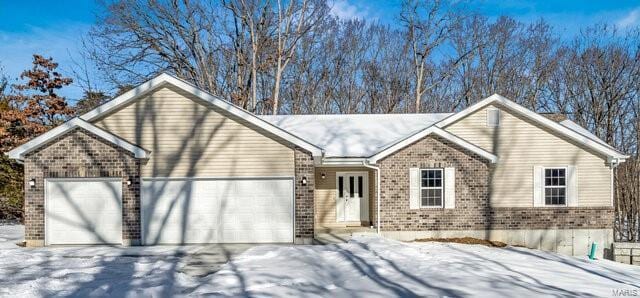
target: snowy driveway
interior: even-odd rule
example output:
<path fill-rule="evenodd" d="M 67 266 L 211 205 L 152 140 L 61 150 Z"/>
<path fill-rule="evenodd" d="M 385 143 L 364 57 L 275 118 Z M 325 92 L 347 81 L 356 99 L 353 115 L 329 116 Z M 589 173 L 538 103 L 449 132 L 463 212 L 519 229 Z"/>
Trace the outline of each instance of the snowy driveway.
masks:
<path fill-rule="evenodd" d="M 433 243 L 403 243 L 371 237 L 357 238 L 346 244 L 319 246 L 278 246 L 266 245 L 254 247 L 234 258 L 216 273 L 200 277 L 185 273 L 179 269 L 200 248 L 188 247 L 147 247 L 126 249 L 103 247 L 26 249 L 13 245 L 17 233 L 22 233 L 21 226 L 0 226 L 0 296 L 114 296 L 208 296 L 327 296 L 336 297 L 367 296 L 510 296 L 613 296 L 615 290 L 640 291 L 640 267 L 620 264 L 607 261 L 593 261 L 520 248 L 501 249 L 472 245 Z"/>

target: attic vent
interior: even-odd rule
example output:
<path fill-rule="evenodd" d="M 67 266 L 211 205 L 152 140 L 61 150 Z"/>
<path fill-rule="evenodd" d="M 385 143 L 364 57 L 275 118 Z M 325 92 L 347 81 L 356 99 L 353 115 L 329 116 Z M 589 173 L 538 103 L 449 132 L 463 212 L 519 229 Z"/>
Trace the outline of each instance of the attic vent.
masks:
<path fill-rule="evenodd" d="M 496 109 L 491 109 L 487 110 L 487 126 L 490 127 L 498 127 L 500 124 L 500 110 Z"/>

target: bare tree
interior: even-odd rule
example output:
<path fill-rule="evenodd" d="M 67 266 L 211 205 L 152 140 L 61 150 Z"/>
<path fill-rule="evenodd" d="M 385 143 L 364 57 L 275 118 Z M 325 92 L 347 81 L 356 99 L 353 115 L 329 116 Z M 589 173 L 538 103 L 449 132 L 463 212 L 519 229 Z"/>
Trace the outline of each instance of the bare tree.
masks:
<path fill-rule="evenodd" d="M 270 0 L 263 1 L 259 0 L 224 0 L 223 4 L 232 13 L 235 32 L 234 44 L 236 48 L 236 53 L 240 55 L 239 51 L 243 49 L 242 45 L 238 43 L 244 40 L 243 36 L 247 33 L 250 46 L 249 48 L 250 80 L 249 82 L 250 86 L 249 110 L 255 112 L 257 107 L 258 95 L 258 80 L 260 65 L 260 55 L 265 53 L 267 45 L 271 38 L 270 27 L 274 21 L 272 5 Z"/>
<path fill-rule="evenodd" d="M 538 108 L 541 97 L 546 94 L 547 83 L 557 66 L 558 39 L 551 34 L 551 28 L 545 22 L 540 21 L 527 25 L 503 16 L 494 22 L 490 22 L 486 17 L 477 15 L 458 24 L 452 38 L 453 47 L 458 54 L 464 57 L 457 66 L 452 77 L 453 83 L 449 83 L 455 91 L 453 95 L 453 108 L 465 107 L 482 98 L 497 93 L 512 99 L 534 110 Z"/>
<path fill-rule="evenodd" d="M 103 3 L 104 10 L 98 16 L 98 22 L 84 40 L 85 48 L 89 56 L 98 66 L 107 80 L 118 86 L 139 83 L 160 72 L 169 71 L 211 92 L 217 93 L 221 90 L 218 73 L 220 65 L 219 52 L 220 43 L 219 26 L 214 16 L 219 15 L 219 8 L 204 2 L 181 0 L 183 1 L 120 0 Z"/>
<path fill-rule="evenodd" d="M 297 114 L 311 113 L 322 114 L 331 112 L 331 102 L 328 98 L 328 94 L 327 89 L 329 78 L 333 75 L 331 66 L 328 62 L 330 57 L 335 54 L 335 47 L 332 46 L 331 37 L 340 25 L 336 19 L 332 18 L 324 18 L 316 28 L 301 38 L 300 43 L 296 50 L 295 59 L 292 60 L 290 68 L 288 70 L 289 80 L 286 84 L 284 95 L 285 99 L 281 109 L 286 113 Z"/>
<path fill-rule="evenodd" d="M 556 106 L 564 106 L 566 112 L 572 112 L 576 122 L 592 131 L 599 137 L 614 146 L 620 146 L 622 130 L 627 129 L 627 121 L 620 121 L 620 116 L 633 111 L 634 102 L 638 100 L 638 91 L 637 87 L 640 82 L 640 60 L 638 60 L 637 33 L 620 36 L 616 29 L 605 25 L 600 25 L 584 30 L 564 51 L 563 67 L 559 71 L 558 77 L 562 78 L 562 88 L 552 94 L 551 98 Z"/>
<path fill-rule="evenodd" d="M 410 61 L 409 45 L 404 38 L 403 34 L 397 30 L 393 30 L 388 27 L 378 25 L 371 28 L 372 32 L 370 43 L 372 43 L 371 50 L 370 59 L 365 63 L 363 71 L 363 78 L 364 82 L 363 87 L 367 93 L 368 100 L 366 104 L 366 111 L 370 113 L 388 113 L 404 111 L 411 102 L 411 98 L 408 96 L 411 92 L 411 79 L 410 75 L 412 67 Z"/>
<path fill-rule="evenodd" d="M 296 52 L 296 48 L 301 38 L 316 26 L 326 14 L 327 7 L 322 1 L 296 0 L 288 0 L 288 4 L 285 3 L 286 7 L 283 6 L 282 0 L 277 0 L 277 20 L 276 27 L 277 39 L 275 51 L 275 78 L 273 90 L 273 114 L 278 114 L 281 84 L 283 73 Z"/>
<path fill-rule="evenodd" d="M 413 65 L 413 73 L 415 77 L 414 88 L 415 99 L 414 110 L 417 113 L 421 111 L 420 105 L 424 94 L 430 89 L 443 81 L 451 72 L 446 72 L 439 76 L 434 76 L 436 69 L 434 56 L 437 49 L 444 46 L 454 28 L 453 24 L 460 22 L 463 15 L 461 10 L 454 12 L 450 6 L 452 4 L 445 1 L 437 0 L 405 0 L 402 4 L 402 10 L 400 18 L 406 30 L 407 38 L 411 46 L 412 59 Z M 456 66 L 464 56 L 449 59 L 445 57 L 441 61 L 452 60 L 446 62 Z M 432 78 L 427 85 L 427 78 L 430 76 Z M 444 55 L 444 51 L 437 54 Z"/>

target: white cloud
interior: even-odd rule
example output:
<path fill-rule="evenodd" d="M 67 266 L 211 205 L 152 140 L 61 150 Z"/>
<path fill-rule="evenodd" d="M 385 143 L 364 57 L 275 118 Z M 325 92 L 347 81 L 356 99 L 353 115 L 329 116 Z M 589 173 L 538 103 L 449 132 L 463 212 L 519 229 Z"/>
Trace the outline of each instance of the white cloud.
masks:
<path fill-rule="evenodd" d="M 637 25 L 640 25 L 640 8 L 635 8 L 637 9 L 632 10 L 617 22 L 617 26 L 621 28 L 626 28 Z"/>
<path fill-rule="evenodd" d="M 347 0 L 334 0 L 329 3 L 331 8 L 330 13 L 335 16 L 341 19 L 347 20 L 354 19 L 366 19 L 370 16 L 367 8 L 351 3 Z"/>

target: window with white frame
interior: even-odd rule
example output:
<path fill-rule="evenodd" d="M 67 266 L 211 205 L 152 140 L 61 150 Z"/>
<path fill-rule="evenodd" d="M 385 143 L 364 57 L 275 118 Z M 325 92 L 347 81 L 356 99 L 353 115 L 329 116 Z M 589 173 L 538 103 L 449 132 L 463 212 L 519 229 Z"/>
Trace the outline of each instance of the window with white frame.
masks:
<path fill-rule="evenodd" d="M 444 181 L 443 173 L 443 169 L 421 169 L 421 207 L 443 207 L 443 179 Z"/>
<path fill-rule="evenodd" d="M 567 189 L 567 168 L 544 168 L 544 199 L 545 205 L 566 205 Z"/>

